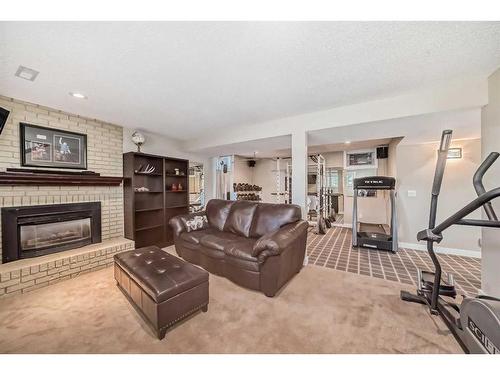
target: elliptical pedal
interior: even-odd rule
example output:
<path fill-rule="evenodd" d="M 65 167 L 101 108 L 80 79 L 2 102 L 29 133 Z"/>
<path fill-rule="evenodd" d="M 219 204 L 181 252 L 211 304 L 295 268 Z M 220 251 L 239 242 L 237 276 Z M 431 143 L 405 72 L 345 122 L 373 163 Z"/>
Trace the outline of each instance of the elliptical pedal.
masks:
<path fill-rule="evenodd" d="M 417 281 L 418 290 L 422 291 L 422 293 L 432 293 L 434 282 L 435 273 L 418 269 L 417 272 L 418 283 Z M 450 272 L 448 275 L 447 281 L 442 280 L 440 284 L 439 295 L 448 297 L 455 298 L 457 294 L 456 289 L 454 283 L 454 277 Z"/>

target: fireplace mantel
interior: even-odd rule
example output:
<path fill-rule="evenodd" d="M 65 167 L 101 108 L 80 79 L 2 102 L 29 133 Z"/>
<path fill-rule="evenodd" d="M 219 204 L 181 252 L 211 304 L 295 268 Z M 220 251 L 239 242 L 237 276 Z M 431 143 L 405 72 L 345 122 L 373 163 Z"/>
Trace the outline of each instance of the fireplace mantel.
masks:
<path fill-rule="evenodd" d="M 20 170 L 12 171 L 7 170 L 6 172 L 0 172 L 0 185 L 18 186 L 22 185 L 41 186 L 119 186 L 123 179 L 122 177 L 106 176 L 100 176 L 99 174 L 87 173 L 72 173 L 52 171 L 43 171 L 38 172 L 30 170 L 25 172 Z"/>

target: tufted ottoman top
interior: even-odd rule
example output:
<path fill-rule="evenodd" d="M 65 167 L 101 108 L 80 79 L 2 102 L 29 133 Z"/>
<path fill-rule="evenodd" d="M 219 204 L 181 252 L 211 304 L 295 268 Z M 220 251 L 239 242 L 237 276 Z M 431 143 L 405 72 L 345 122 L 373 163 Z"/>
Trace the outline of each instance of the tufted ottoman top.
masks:
<path fill-rule="evenodd" d="M 158 303 L 160 303 L 172 297 L 203 283 L 208 281 L 208 272 L 167 253 L 156 246 L 152 246 L 119 253 L 114 256 L 115 262 L 137 282 L 145 292 Z"/>

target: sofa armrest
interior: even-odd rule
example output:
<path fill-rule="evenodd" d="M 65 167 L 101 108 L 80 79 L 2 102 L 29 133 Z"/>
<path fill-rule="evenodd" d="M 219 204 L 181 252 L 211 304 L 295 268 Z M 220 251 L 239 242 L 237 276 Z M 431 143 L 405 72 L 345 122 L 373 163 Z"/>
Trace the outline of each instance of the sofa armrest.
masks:
<path fill-rule="evenodd" d="M 301 220 L 294 223 L 287 224 L 276 231 L 267 234 L 258 239 L 253 248 L 251 256 L 258 257 L 259 261 L 264 261 L 267 257 L 281 254 L 285 250 L 301 237 L 308 228 L 308 222 Z"/>
<path fill-rule="evenodd" d="M 169 224 L 173 231 L 175 237 L 178 237 L 182 232 L 186 232 L 187 230 L 186 226 L 186 222 L 192 219 L 197 216 L 202 216 L 206 215 L 205 211 L 201 211 L 199 212 L 181 215 L 178 215 L 174 217 L 169 220 Z"/>

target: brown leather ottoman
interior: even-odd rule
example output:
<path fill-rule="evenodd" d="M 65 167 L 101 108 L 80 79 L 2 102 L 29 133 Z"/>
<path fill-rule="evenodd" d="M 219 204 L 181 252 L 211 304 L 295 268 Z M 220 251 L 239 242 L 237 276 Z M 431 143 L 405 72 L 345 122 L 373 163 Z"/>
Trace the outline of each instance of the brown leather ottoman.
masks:
<path fill-rule="evenodd" d="M 151 246 L 120 253 L 114 256 L 114 276 L 118 286 L 133 305 L 153 328 L 160 340 L 164 338 L 167 329 L 177 322 L 200 309 L 204 312 L 208 311 L 209 295 L 209 273 L 168 253 L 155 246 Z"/>

